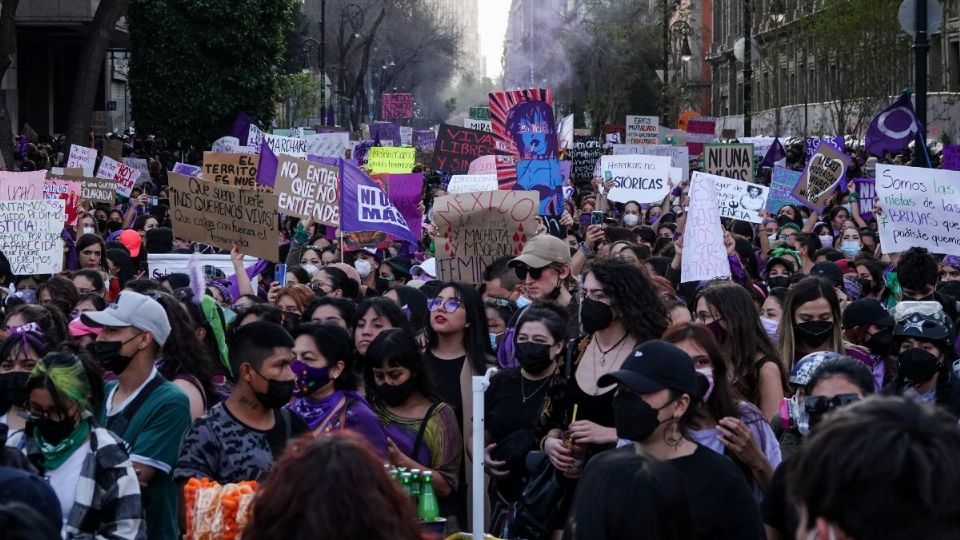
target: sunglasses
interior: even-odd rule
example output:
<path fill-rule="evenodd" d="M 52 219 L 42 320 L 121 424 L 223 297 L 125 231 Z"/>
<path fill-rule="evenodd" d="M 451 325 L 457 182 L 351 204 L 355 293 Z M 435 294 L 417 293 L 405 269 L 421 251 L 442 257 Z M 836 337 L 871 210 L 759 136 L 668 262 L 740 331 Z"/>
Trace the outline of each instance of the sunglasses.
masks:
<path fill-rule="evenodd" d="M 809 396 L 804 399 L 804 408 L 808 414 L 820 414 L 825 413 L 831 409 L 841 407 L 860 400 L 858 394 L 841 394 L 833 397 L 819 396 Z"/>
<path fill-rule="evenodd" d="M 433 298 L 428 301 L 427 306 L 430 312 L 436 311 L 442 308 L 445 313 L 453 313 L 461 307 L 462 303 L 460 300 L 453 298 L 444 301 L 439 298 Z"/>
<path fill-rule="evenodd" d="M 532 279 L 537 280 L 541 278 L 543 271 L 548 267 L 534 268 L 530 267 L 526 265 L 518 265 L 514 267 L 517 277 L 521 280 L 526 280 L 528 273 Z"/>

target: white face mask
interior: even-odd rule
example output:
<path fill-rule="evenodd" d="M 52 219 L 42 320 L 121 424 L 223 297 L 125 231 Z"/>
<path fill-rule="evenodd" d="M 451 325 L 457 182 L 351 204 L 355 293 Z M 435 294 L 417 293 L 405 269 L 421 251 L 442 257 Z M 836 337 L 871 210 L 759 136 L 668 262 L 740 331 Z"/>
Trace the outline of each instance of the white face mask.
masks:
<path fill-rule="evenodd" d="M 358 273 L 361 279 L 369 275 L 372 270 L 372 265 L 367 261 L 362 259 L 358 259 L 354 261 L 354 266 Z"/>
<path fill-rule="evenodd" d="M 777 233 L 773 233 L 773 234 L 768 235 L 768 241 L 772 243 L 778 240 L 778 237 Z"/>
<path fill-rule="evenodd" d="M 95 229 L 92 227 L 83 227 L 83 234 L 95 234 Z"/>
<path fill-rule="evenodd" d="M 833 245 L 833 237 L 830 235 L 820 235 L 819 238 L 822 245 L 822 247 L 832 247 Z"/>
<path fill-rule="evenodd" d="M 772 341 L 776 342 L 778 334 L 779 321 L 765 317 L 760 317 L 760 320 L 765 331 Z"/>
<path fill-rule="evenodd" d="M 518 308 L 522 308 L 527 306 L 531 304 L 533 302 L 524 296 L 521 296 L 517 298 L 516 302 L 515 302 Z"/>
<path fill-rule="evenodd" d="M 629 227 L 635 227 L 639 222 L 639 216 L 632 214 L 625 214 L 623 217 L 623 224 Z"/>

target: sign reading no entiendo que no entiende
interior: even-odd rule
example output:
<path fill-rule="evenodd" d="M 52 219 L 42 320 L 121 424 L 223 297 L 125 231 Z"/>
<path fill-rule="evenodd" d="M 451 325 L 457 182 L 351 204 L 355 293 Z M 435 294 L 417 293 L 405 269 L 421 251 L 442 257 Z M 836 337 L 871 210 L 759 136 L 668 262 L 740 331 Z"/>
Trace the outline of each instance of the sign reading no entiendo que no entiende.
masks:
<path fill-rule="evenodd" d="M 170 181 L 172 211 L 171 218 L 176 235 L 187 239 L 212 245 L 229 251 L 234 243 L 246 254 L 276 262 L 278 258 L 277 232 L 278 202 L 276 195 L 258 190 L 252 190 L 219 184 L 170 172 L 168 176 Z"/>

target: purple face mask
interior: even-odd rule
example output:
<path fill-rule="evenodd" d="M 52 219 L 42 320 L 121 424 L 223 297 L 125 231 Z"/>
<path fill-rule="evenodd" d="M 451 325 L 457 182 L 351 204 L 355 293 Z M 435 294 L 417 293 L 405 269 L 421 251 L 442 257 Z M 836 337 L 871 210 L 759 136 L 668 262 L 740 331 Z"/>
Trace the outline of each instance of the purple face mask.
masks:
<path fill-rule="evenodd" d="M 305 397 L 310 395 L 330 382 L 329 371 L 329 367 L 316 368 L 308 365 L 300 360 L 293 360 L 291 363 L 291 368 L 296 377 L 296 382 L 294 390 L 294 394 L 299 397 Z"/>

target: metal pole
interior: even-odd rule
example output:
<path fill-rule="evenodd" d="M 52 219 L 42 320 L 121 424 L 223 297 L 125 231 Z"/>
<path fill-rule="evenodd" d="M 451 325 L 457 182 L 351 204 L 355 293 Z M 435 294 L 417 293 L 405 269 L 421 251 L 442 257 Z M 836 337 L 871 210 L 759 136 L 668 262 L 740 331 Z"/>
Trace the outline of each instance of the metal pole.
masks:
<path fill-rule="evenodd" d="M 742 0 L 743 4 L 742 15 L 743 21 L 744 53 L 743 84 L 743 136 L 748 137 L 752 136 L 752 79 L 753 75 L 752 64 L 751 23 L 750 4 L 750 0 Z"/>
<path fill-rule="evenodd" d="M 667 0 L 662 0 L 663 18 L 663 33 L 662 37 L 663 45 L 663 121 L 662 123 L 665 127 L 670 125 L 670 112 L 668 96 L 669 88 L 669 81 L 670 77 L 669 72 L 669 17 L 670 13 Z"/>
<path fill-rule="evenodd" d="M 325 26 L 326 0 L 321 0 L 321 6 L 319 26 L 320 26 L 319 64 L 321 82 L 320 103 L 320 111 L 321 125 L 326 125 L 326 95 L 327 89 L 325 68 L 326 70 L 325 55 Z"/>
<path fill-rule="evenodd" d="M 927 56 L 929 49 L 929 43 L 927 33 L 927 0 L 915 0 L 915 37 L 913 46 L 915 53 L 915 109 L 920 124 L 919 129 L 920 140 L 926 142 L 927 93 L 928 88 L 927 73 Z"/>

